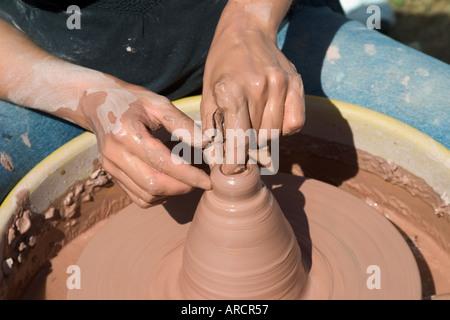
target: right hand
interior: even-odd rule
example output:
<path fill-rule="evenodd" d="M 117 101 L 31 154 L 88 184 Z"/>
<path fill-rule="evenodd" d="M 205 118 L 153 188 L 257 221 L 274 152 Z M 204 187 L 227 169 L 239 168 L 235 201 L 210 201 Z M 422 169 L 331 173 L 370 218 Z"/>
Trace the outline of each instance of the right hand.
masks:
<path fill-rule="evenodd" d="M 166 98 L 140 87 L 128 85 L 118 88 L 108 88 L 85 94 L 79 102 L 90 128 L 95 133 L 102 156 L 102 166 L 114 179 L 136 204 L 144 208 L 163 202 L 167 196 L 188 193 L 195 187 L 207 190 L 211 188 L 211 183 L 209 177 L 205 172 L 186 163 L 176 164 L 172 161 L 170 150 L 159 140 L 152 136 L 152 132 L 163 126 L 170 133 L 179 128 L 187 129 L 193 138 L 195 123 Z"/>

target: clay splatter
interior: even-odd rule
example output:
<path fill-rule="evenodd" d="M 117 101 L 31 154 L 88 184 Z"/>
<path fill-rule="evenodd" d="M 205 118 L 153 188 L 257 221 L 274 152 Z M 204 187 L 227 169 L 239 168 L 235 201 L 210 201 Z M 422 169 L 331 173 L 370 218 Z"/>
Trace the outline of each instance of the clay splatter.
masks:
<path fill-rule="evenodd" d="M 411 103 L 412 103 L 409 91 L 406 95 L 404 100 L 406 101 L 404 102 Z"/>
<path fill-rule="evenodd" d="M 136 97 L 131 93 L 125 90 L 115 88 L 114 88 L 103 91 L 87 90 L 87 95 L 99 92 L 105 93 L 107 94 L 104 103 L 97 108 L 97 115 L 104 130 L 106 134 L 113 131 L 113 134 L 117 134 L 121 130 L 122 126 L 120 120 L 123 114 L 128 110 L 129 106 L 132 102 L 136 101 Z M 112 116 L 116 118 L 116 122 L 111 123 Z M 112 113 L 112 115 L 108 115 Z"/>
<path fill-rule="evenodd" d="M 376 50 L 375 45 L 371 44 L 365 44 L 364 47 L 366 54 L 367 54 L 371 56 L 375 55 L 376 54 Z"/>
<path fill-rule="evenodd" d="M 0 151 L 0 161 L 3 167 L 9 171 L 12 172 L 14 171 L 14 168 L 13 163 L 11 158 L 7 153 L 2 151 L 1 153 Z"/>
<path fill-rule="evenodd" d="M 21 135 L 22 140 L 25 145 L 30 148 L 31 146 L 30 140 L 29 140 L 28 136 L 28 132 L 26 133 Z"/>
<path fill-rule="evenodd" d="M 433 125 L 437 126 L 441 125 L 441 121 L 442 122 L 440 118 L 436 118 L 432 121 Z"/>
<path fill-rule="evenodd" d="M 429 74 L 428 70 L 421 68 L 417 68 L 419 69 L 415 70 L 414 75 L 422 76 L 427 77 L 429 76 Z"/>
<path fill-rule="evenodd" d="M 408 87 L 409 82 L 410 78 L 409 76 L 405 76 L 402 80 L 401 83 L 406 87 Z"/>
<path fill-rule="evenodd" d="M 337 60 L 341 58 L 341 56 L 339 52 L 339 48 L 337 46 L 333 45 L 330 45 L 328 49 L 326 55 L 327 59 L 331 64 L 335 64 L 335 60 Z"/>

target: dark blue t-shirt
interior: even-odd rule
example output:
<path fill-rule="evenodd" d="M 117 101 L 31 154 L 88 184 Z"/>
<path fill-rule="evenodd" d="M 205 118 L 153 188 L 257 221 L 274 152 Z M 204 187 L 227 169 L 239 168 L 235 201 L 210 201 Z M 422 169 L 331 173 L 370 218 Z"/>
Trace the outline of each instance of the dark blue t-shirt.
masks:
<path fill-rule="evenodd" d="M 222 11 L 228 0 L 59 0 L 11 0 L 0 2 L 0 17 L 21 30 L 46 51 L 64 60 L 110 74 L 125 81 L 146 87 L 150 90 L 174 99 L 201 92 L 203 69 L 216 26 Z M 66 22 L 74 12 L 66 12 L 67 6 L 77 4 L 80 9 L 80 29 L 69 29 Z M 339 10 L 339 0 L 302 0 L 297 3 L 317 6 L 326 5 Z"/>

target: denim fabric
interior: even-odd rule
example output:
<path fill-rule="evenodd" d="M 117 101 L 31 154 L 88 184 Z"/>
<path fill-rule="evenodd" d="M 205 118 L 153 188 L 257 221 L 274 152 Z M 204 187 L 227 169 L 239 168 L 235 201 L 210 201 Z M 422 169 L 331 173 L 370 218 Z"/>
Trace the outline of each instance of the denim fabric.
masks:
<path fill-rule="evenodd" d="M 85 131 L 77 126 L 65 121 L 39 112 L 14 105 L 4 101 L 0 100 L 0 152 L 5 163 L 6 158 L 10 158 L 13 167 L 13 171 L 8 170 L 9 166 L 0 165 L 0 204 L 11 189 L 37 164 L 56 149 Z"/>
<path fill-rule="evenodd" d="M 414 127 L 429 135 L 449 149 L 450 146 L 450 65 L 397 42 L 375 30 L 370 30 L 364 25 L 358 22 L 349 20 L 325 7 L 298 7 L 291 17 L 288 26 L 283 26 L 286 33 L 282 49 L 285 54 L 295 65 L 302 76 L 306 93 L 344 101 L 372 109 L 388 115 Z"/>

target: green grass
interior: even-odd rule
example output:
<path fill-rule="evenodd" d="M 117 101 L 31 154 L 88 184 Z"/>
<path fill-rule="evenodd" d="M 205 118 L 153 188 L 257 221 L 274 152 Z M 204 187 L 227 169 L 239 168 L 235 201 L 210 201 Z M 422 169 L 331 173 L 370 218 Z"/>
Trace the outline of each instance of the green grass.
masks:
<path fill-rule="evenodd" d="M 397 18 L 397 24 L 387 34 L 402 43 L 409 45 L 418 49 L 425 53 L 430 55 L 447 63 L 450 63 L 450 0 L 389 0 L 396 14 Z"/>

